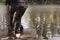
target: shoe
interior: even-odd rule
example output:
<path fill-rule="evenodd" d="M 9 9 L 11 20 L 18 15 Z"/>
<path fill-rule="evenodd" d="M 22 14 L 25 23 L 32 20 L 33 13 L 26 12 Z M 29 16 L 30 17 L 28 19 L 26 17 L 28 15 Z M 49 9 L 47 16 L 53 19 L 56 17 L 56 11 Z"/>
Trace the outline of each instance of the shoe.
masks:
<path fill-rule="evenodd" d="M 16 40 L 18 38 L 19 40 L 20 36 L 20 33 L 16 34 L 15 35 Z"/>
<path fill-rule="evenodd" d="M 10 32 L 12 33 L 8 33 L 8 37 L 15 37 L 15 36 L 14 32 Z"/>
<path fill-rule="evenodd" d="M 23 26 L 21 24 L 20 30 L 20 34 L 23 34 Z"/>
<path fill-rule="evenodd" d="M 15 31 L 15 39 L 19 38 L 20 34 L 20 30 L 19 29 Z"/>

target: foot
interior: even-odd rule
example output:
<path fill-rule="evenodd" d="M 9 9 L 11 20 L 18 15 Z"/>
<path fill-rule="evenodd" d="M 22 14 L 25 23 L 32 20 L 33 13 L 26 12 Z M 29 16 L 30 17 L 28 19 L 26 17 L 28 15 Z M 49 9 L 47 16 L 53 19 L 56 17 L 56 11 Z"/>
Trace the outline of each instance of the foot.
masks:
<path fill-rule="evenodd" d="M 19 38 L 20 36 L 20 30 L 19 29 L 15 31 L 15 39 Z"/>
<path fill-rule="evenodd" d="M 13 40 L 15 38 L 11 35 L 8 35 L 8 39 L 6 40 Z"/>
<path fill-rule="evenodd" d="M 25 35 L 16 34 L 15 39 L 21 39 L 25 38 Z"/>
<path fill-rule="evenodd" d="M 18 38 L 19 40 L 20 36 L 20 33 L 16 34 L 15 35 L 16 40 Z"/>
<path fill-rule="evenodd" d="M 21 24 L 20 31 L 21 36 L 23 33 L 23 26 Z"/>
<path fill-rule="evenodd" d="M 11 38 L 11 37 L 15 37 L 15 36 L 14 32 L 10 32 L 12 33 L 8 33 L 8 37 Z"/>

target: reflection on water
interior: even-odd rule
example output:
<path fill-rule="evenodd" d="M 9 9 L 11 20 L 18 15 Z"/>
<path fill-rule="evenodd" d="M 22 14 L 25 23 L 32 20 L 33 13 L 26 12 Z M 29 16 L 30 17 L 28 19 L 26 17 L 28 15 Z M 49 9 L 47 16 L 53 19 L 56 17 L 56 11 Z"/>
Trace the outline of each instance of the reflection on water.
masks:
<path fill-rule="evenodd" d="M 60 7 L 58 6 L 53 5 L 52 7 L 51 5 L 45 6 L 41 5 L 43 6 L 36 5 L 38 6 L 30 6 L 30 10 L 33 10 L 28 13 L 30 13 L 30 17 L 32 22 L 31 23 L 33 24 L 30 24 L 34 26 L 33 29 L 35 27 L 37 31 L 38 29 L 37 33 L 38 35 L 43 37 L 45 39 L 51 38 L 56 36 L 56 34 L 59 34 L 60 36 Z M 31 13 L 32 13 L 32 14 L 31 15 Z M 34 15 L 34 16 L 33 17 L 33 15 Z M 39 18 L 38 19 L 38 17 L 39 17 Z M 38 20 L 35 20 L 36 19 Z M 38 26 L 40 27 L 37 27 Z M 42 31 L 41 32 L 41 30 L 42 30 Z M 40 38 L 41 38 L 41 37 L 40 36 Z"/>

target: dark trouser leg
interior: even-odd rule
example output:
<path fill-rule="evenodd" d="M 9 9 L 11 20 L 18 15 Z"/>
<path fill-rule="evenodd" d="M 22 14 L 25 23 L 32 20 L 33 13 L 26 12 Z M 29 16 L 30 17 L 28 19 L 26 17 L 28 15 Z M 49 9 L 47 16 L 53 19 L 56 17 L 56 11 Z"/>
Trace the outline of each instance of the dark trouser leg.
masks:
<path fill-rule="evenodd" d="M 20 29 L 19 29 L 21 22 L 19 19 L 16 23 L 15 33 L 20 33 Z"/>
<path fill-rule="evenodd" d="M 14 26 L 12 22 L 13 21 L 13 17 L 14 13 L 16 10 L 17 9 L 11 8 L 10 15 L 10 25 L 8 29 L 8 35 L 11 36 L 12 34 L 12 33 Z"/>
<path fill-rule="evenodd" d="M 15 19 L 17 23 L 16 22 L 16 26 L 15 33 L 19 33 L 18 29 L 21 27 L 21 18 L 23 15 L 26 9 L 27 8 L 22 7 L 24 6 L 19 6 L 21 7 L 18 7 L 17 12 Z"/>
<path fill-rule="evenodd" d="M 19 33 L 19 29 L 21 22 L 21 18 L 19 13 L 17 13 L 15 17 L 16 26 L 15 31 L 15 33 Z"/>
<path fill-rule="evenodd" d="M 23 27 L 24 26 L 20 25 L 20 34 L 23 34 Z"/>

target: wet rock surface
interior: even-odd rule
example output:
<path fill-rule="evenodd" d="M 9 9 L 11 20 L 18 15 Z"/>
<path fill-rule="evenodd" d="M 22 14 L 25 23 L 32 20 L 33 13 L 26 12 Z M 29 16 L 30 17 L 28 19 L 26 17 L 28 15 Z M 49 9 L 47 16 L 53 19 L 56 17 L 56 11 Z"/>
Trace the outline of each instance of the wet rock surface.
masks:
<path fill-rule="evenodd" d="M 36 34 L 36 30 L 34 29 L 33 29 L 27 28 L 29 29 L 24 29 L 24 34 L 21 36 L 24 38 L 16 39 L 12 39 L 15 40 L 37 40 L 38 39 Z M 5 38 L 1 38 L 1 40 L 7 40 L 9 38 L 7 37 L 3 37 Z M 3 36 L 5 36 L 4 34 Z"/>

